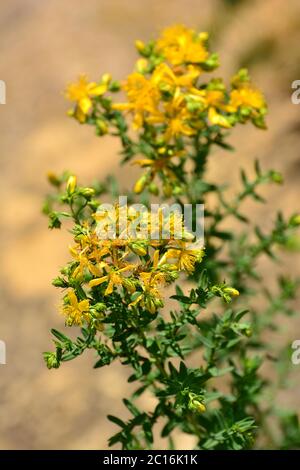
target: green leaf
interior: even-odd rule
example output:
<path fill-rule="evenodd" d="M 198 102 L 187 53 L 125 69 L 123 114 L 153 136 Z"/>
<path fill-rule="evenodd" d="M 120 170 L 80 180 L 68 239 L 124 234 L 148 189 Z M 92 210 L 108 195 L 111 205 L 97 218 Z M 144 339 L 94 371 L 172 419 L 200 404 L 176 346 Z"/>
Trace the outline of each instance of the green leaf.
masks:
<path fill-rule="evenodd" d="M 232 371 L 233 369 L 233 367 L 229 367 L 221 369 L 220 369 L 216 367 L 212 367 L 208 369 L 208 370 L 213 377 L 218 377 L 226 374 Z"/>
<path fill-rule="evenodd" d="M 72 343 L 72 340 L 59 331 L 55 329 L 51 329 L 51 333 L 58 339 L 62 342 Z"/>
<path fill-rule="evenodd" d="M 140 415 L 140 411 L 134 406 L 132 402 L 127 399 L 123 399 L 123 402 L 130 412 L 136 417 Z"/>
<path fill-rule="evenodd" d="M 121 419 L 115 416 L 111 415 L 107 415 L 107 419 L 117 425 L 121 427 L 122 428 L 124 428 L 126 425 Z"/>

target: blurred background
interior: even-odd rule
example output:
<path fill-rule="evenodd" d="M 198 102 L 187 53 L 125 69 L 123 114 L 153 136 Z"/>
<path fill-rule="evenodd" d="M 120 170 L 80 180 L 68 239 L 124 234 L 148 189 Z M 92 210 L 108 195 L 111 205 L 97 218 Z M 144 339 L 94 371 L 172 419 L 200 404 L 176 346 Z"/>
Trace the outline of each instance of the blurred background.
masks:
<path fill-rule="evenodd" d="M 249 125 L 235 130 L 230 141 L 237 149 L 233 155 L 218 150 L 211 160 L 209 171 L 217 181 L 238 183 L 238 167 L 252 168 L 254 158 L 260 158 L 264 168 L 273 168 L 283 172 L 286 183 L 284 188 L 272 187 L 262 193 L 270 198 L 273 212 L 280 208 L 290 213 L 299 209 L 299 189 L 300 161 L 299 155 L 300 107 L 291 103 L 291 82 L 300 78 L 300 0 L 129 0 L 72 0 L 9 0 L 0 4 L 0 78 L 7 84 L 7 105 L 0 105 L 1 211 L 1 229 L 0 338 L 7 344 L 7 365 L 0 365 L 0 449 L 70 449 L 107 448 L 107 439 L 116 428 L 104 418 L 108 413 L 127 416 L 120 399 L 130 390 L 126 380 L 128 371 L 117 363 L 108 368 L 92 370 L 93 356 L 88 354 L 55 370 L 48 371 L 43 363 L 42 351 L 52 349 L 49 327 L 63 329 L 63 318 L 57 313 L 60 293 L 49 283 L 68 259 L 68 235 L 62 231 L 48 231 L 46 219 L 40 214 L 43 198 L 48 189 L 45 176 L 48 171 L 60 172 L 66 169 L 78 174 L 83 184 L 112 172 L 129 186 L 132 177 L 130 168 L 119 170 L 118 143 L 109 137 L 101 139 L 95 137 L 91 128 L 79 125 L 65 116 L 68 105 L 61 94 L 66 84 L 85 71 L 93 81 L 108 70 L 118 80 L 131 71 L 135 56 L 134 39 L 150 40 L 163 28 L 174 23 L 182 23 L 200 30 L 208 30 L 212 37 L 212 49 L 219 52 L 222 65 L 220 72 L 227 81 L 239 66 L 248 66 L 255 82 L 265 93 L 270 109 L 267 132 L 258 130 Z M 278 397 L 279 402 L 299 408 L 299 371 L 294 365 L 294 386 Z M 264 230 L 274 219 L 269 206 L 253 206 L 252 215 Z M 284 345 L 300 337 L 300 321 L 284 325 Z M 298 261 L 290 254 L 283 269 L 285 274 L 299 274 Z M 180 449 L 190 446 L 188 439 L 182 437 L 177 444 Z M 272 274 L 266 263 L 262 268 L 272 284 Z M 147 408 L 150 399 L 146 398 L 143 404 Z"/>

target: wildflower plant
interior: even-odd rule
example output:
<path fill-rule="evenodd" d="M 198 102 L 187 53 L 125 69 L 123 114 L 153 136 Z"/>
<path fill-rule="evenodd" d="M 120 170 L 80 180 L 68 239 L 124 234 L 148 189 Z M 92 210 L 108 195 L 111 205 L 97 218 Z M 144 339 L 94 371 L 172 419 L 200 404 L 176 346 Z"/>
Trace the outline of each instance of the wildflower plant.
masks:
<path fill-rule="evenodd" d="M 267 106 L 263 95 L 252 82 L 246 69 L 239 70 L 228 86 L 219 78 L 209 76 L 219 66 L 218 55 L 209 51 L 207 33 L 199 33 L 180 25 L 165 29 L 158 39 L 149 43 L 135 42 L 139 57 L 131 74 L 122 83 L 105 74 L 98 82 L 89 82 L 85 76 L 67 87 L 66 96 L 74 105 L 68 113 L 81 124 L 93 126 L 98 136 L 109 134 L 118 138 L 122 145 L 122 163 L 137 165 L 141 173 L 132 190 L 125 190 L 131 207 L 121 205 L 116 198 L 122 194 L 116 181 L 111 177 L 87 187 L 79 185 L 75 176 L 68 173 L 58 176 L 49 173 L 49 181 L 57 190 L 46 199 L 44 211 L 49 217 L 49 228 L 60 228 L 64 220 L 71 219 L 74 241 L 70 249 L 70 261 L 52 283 L 63 292 L 61 310 L 67 326 L 81 328 L 77 338 L 73 339 L 67 334 L 52 329 L 56 351 L 43 354 L 48 368 L 55 368 L 92 348 L 96 356 L 95 369 L 107 366 L 117 360 L 131 370 L 128 381 L 134 385 L 132 396 L 123 399 L 130 415 L 126 421 L 112 415 L 107 416 L 118 428 L 108 443 L 127 449 L 147 449 L 155 447 L 153 432 L 156 426 L 172 448 L 179 431 L 194 436 L 194 446 L 199 449 L 247 449 L 257 446 L 288 448 L 300 445 L 300 430 L 296 415 L 277 413 L 275 400 L 265 399 L 276 394 L 276 382 L 268 383 L 260 372 L 262 363 L 279 354 L 264 338 L 265 330 L 277 328 L 276 315 L 290 315 L 294 313 L 289 303 L 296 295 L 298 281 L 280 276 L 278 294 L 269 292 L 259 272 L 259 260 L 264 254 L 277 262 L 278 247 L 288 247 L 300 222 L 299 214 L 290 214 L 287 218 L 279 212 L 270 233 L 265 233 L 258 227 L 253 228 L 243 210 L 243 202 L 248 199 L 263 202 L 258 189 L 265 184 L 282 184 L 283 177 L 274 170 L 263 171 L 255 161 L 253 177 L 241 170 L 241 190 L 230 200 L 223 185 L 206 180 L 206 164 L 214 145 L 231 150 L 227 140 L 231 127 L 249 123 L 260 129 L 266 129 Z M 167 215 L 161 207 L 155 214 L 136 209 L 134 205 L 140 203 L 149 209 L 153 197 L 167 204 L 175 204 L 179 207 L 205 205 L 205 240 L 199 240 L 187 226 L 178 211 Z M 139 404 L 139 396 L 150 392 L 155 398 L 153 408 L 145 410 Z M 231 218 L 240 223 L 242 228 L 234 232 L 224 229 L 223 222 Z M 280 430 L 276 434 L 270 431 L 269 417 L 277 416 Z M 104 211 L 102 203 L 108 194 L 113 204 Z M 191 211 L 192 224 L 197 223 L 195 211 Z M 255 301 L 260 295 L 266 300 L 260 304 Z"/>

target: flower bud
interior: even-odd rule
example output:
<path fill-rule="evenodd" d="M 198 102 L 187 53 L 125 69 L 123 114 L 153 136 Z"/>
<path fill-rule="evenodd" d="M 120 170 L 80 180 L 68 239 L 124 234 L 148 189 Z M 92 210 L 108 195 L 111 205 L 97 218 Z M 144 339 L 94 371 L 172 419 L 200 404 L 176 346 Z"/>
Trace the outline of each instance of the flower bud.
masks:
<path fill-rule="evenodd" d="M 145 301 L 145 308 L 150 311 L 150 313 L 154 314 L 155 313 L 157 309 L 154 302 L 152 298 L 147 298 Z"/>
<path fill-rule="evenodd" d="M 144 174 L 139 178 L 135 184 L 134 188 L 134 192 L 137 194 L 139 194 L 144 190 L 146 185 L 148 181 L 148 179 L 147 175 Z"/>
<path fill-rule="evenodd" d="M 136 40 L 135 42 L 135 46 L 138 52 L 143 53 L 143 52 L 145 49 L 145 44 L 144 42 L 140 40 Z"/>
<path fill-rule="evenodd" d="M 126 278 L 124 278 L 122 282 L 123 285 L 127 291 L 131 294 L 132 294 L 136 291 L 136 287 L 134 281 L 130 279 Z"/>
<path fill-rule="evenodd" d="M 133 243 L 129 243 L 128 245 L 132 252 L 139 256 L 145 256 L 147 253 L 147 244 L 143 242 L 131 242 Z"/>
<path fill-rule="evenodd" d="M 50 184 L 56 187 L 59 187 L 61 183 L 60 179 L 58 177 L 55 173 L 51 172 L 48 172 L 47 174 L 47 178 Z"/>
<path fill-rule="evenodd" d="M 208 41 L 209 37 L 209 36 L 208 32 L 201 32 L 201 34 L 200 32 L 198 36 L 200 40 L 200 41 L 206 43 Z"/>
<path fill-rule="evenodd" d="M 106 85 L 110 83 L 112 79 L 112 78 L 111 74 L 107 73 L 106 73 L 102 75 L 102 83 Z"/>
<path fill-rule="evenodd" d="M 237 289 L 230 287 L 225 287 L 223 290 L 224 293 L 228 294 L 232 297 L 240 296 L 239 295 L 239 291 Z"/>
<path fill-rule="evenodd" d="M 166 181 L 163 185 L 163 192 L 165 196 L 166 197 L 170 197 L 172 194 L 172 188 L 171 184 L 167 183 Z"/>
<path fill-rule="evenodd" d="M 282 184 L 283 182 L 283 177 L 280 172 L 275 171 L 271 171 L 271 175 L 270 173 L 271 179 L 272 181 L 278 184 Z"/>
<path fill-rule="evenodd" d="M 154 183 L 153 182 L 151 183 L 150 184 L 148 189 L 150 193 L 156 196 L 159 194 L 159 190 L 158 186 Z"/>
<path fill-rule="evenodd" d="M 60 364 L 57 358 L 56 353 L 46 352 L 42 355 L 44 355 L 44 359 L 46 363 L 48 369 L 57 368 L 58 368 Z"/>
<path fill-rule="evenodd" d="M 205 62 L 206 67 L 210 70 L 212 70 L 218 67 L 219 65 L 219 58 L 217 54 L 215 53 L 214 53 L 210 55 L 210 56 Z"/>
<path fill-rule="evenodd" d="M 87 188 L 83 188 L 80 190 L 80 194 L 87 198 L 89 198 L 93 196 L 94 196 L 95 192 L 96 191 L 92 188 L 91 188 L 85 187 Z"/>
<path fill-rule="evenodd" d="M 115 92 L 119 91 L 121 87 L 119 82 L 117 81 L 112 81 L 109 86 L 109 91 L 114 92 Z"/>
<path fill-rule="evenodd" d="M 196 400 L 195 402 L 194 400 L 194 405 L 197 412 L 201 413 L 206 411 L 206 408 L 204 404 Z"/>
<path fill-rule="evenodd" d="M 178 185 L 175 185 L 173 188 L 172 193 L 174 196 L 178 196 L 183 194 L 184 190 L 183 192 L 183 187 Z"/>
<path fill-rule="evenodd" d="M 53 279 L 52 284 L 54 287 L 59 287 L 64 288 L 68 287 L 68 283 L 64 279 L 60 277 L 55 277 L 57 278 Z"/>
<path fill-rule="evenodd" d="M 185 230 L 183 230 L 182 235 L 182 240 L 185 241 L 194 241 L 195 237 L 195 235 Z"/>
<path fill-rule="evenodd" d="M 101 313 L 106 309 L 106 305 L 104 303 L 100 302 L 99 302 L 97 303 L 92 307 L 96 310 L 94 311 L 96 311 L 100 313 Z"/>
<path fill-rule="evenodd" d="M 244 334 L 245 332 L 245 336 L 247 337 L 251 337 L 252 335 L 252 330 L 249 326 L 249 328 L 246 328 Z"/>
<path fill-rule="evenodd" d="M 97 134 L 101 136 L 107 134 L 108 132 L 108 127 L 106 122 L 102 119 L 97 119 L 96 124 L 96 130 Z"/>
<path fill-rule="evenodd" d="M 147 72 L 147 71 L 149 64 L 148 60 L 144 58 L 141 58 L 137 60 L 136 65 L 136 69 L 139 73 L 143 73 Z"/>
<path fill-rule="evenodd" d="M 202 413 L 206 411 L 206 407 L 205 406 L 199 399 L 195 398 L 190 398 L 190 400 L 188 404 L 188 408 L 193 411 L 195 411 L 199 413 Z"/>
<path fill-rule="evenodd" d="M 296 214 L 291 217 L 289 222 L 292 226 L 296 227 L 300 225 L 300 214 Z"/>
<path fill-rule="evenodd" d="M 74 193 L 77 184 L 77 180 L 76 176 L 72 175 L 68 178 L 67 183 L 67 191 L 68 195 L 70 195 Z"/>

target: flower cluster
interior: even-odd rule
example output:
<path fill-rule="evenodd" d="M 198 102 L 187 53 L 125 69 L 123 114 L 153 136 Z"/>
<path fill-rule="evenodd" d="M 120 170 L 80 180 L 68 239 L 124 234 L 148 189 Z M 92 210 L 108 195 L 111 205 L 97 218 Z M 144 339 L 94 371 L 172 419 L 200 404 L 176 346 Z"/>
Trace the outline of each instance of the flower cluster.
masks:
<path fill-rule="evenodd" d="M 64 298 L 63 313 L 66 317 L 66 324 L 71 325 L 81 325 L 85 322 L 93 322 L 100 325 L 105 307 L 105 299 L 116 291 L 120 294 L 124 302 L 132 309 L 138 306 L 154 314 L 163 304 L 162 288 L 176 280 L 181 270 L 189 274 L 193 273 L 196 263 L 201 261 L 204 253 L 203 249 L 192 243 L 194 237 L 184 226 L 182 216 L 173 211 L 167 218 L 160 208 L 157 213 L 141 213 L 133 211 L 131 207 L 125 209 L 116 204 L 111 211 L 96 211 L 92 225 L 85 222 L 81 225 L 75 225 L 74 234 L 75 245 L 69 248 L 73 260 L 61 273 L 66 277 L 56 279 L 54 284 L 63 287 L 71 287 Z M 74 178 L 70 176 L 68 184 L 69 188 Z M 94 302 L 95 297 L 101 299 L 101 303 Z"/>
<path fill-rule="evenodd" d="M 78 83 L 70 85 L 67 90 L 67 98 L 77 103 L 71 113 L 80 123 L 87 122 L 95 126 L 98 134 L 102 135 L 110 131 L 115 135 L 115 125 L 119 136 L 127 129 L 125 124 L 120 125 L 120 115 L 124 118 L 131 117 L 133 127 L 138 133 L 138 144 L 130 149 L 130 158 L 136 154 L 144 154 L 148 158 L 138 159 L 134 162 L 147 169 L 135 188 L 138 194 L 147 186 L 150 191 L 157 193 L 159 188 L 152 183 L 157 174 L 163 182 L 165 197 L 183 190 L 184 185 L 178 170 L 187 158 L 187 151 L 192 141 L 202 141 L 208 138 L 209 143 L 220 142 L 222 135 L 222 129 L 228 129 L 239 123 L 250 121 L 258 127 L 265 128 L 266 102 L 261 92 L 252 84 L 246 68 L 241 70 L 234 76 L 228 89 L 221 78 L 207 79 L 207 74 L 218 67 L 218 55 L 208 52 L 208 33 L 199 33 L 180 25 L 175 25 L 164 30 L 158 39 L 145 44 L 141 41 L 136 41 L 136 47 L 140 57 L 136 62 L 135 69 L 121 84 L 112 81 L 109 74 L 104 75 L 99 83 L 90 83 L 82 76 Z M 120 87 L 125 93 L 127 101 L 114 103 L 111 96 L 105 92 L 118 92 Z M 121 140 L 126 143 L 128 151 L 128 137 Z"/>

